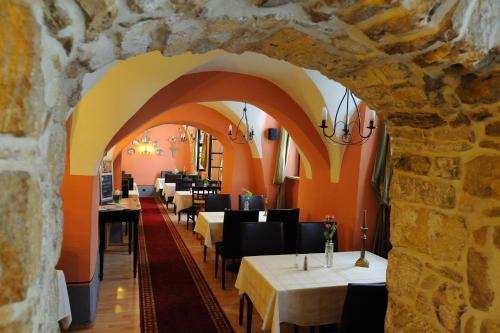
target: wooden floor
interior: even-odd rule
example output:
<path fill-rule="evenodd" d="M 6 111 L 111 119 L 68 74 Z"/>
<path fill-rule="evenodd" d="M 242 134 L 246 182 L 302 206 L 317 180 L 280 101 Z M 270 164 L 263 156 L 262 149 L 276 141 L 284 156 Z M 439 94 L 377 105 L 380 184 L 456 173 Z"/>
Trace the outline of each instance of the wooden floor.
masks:
<path fill-rule="evenodd" d="M 132 256 L 128 254 L 126 246 L 109 246 L 105 253 L 104 279 L 101 283 L 96 320 L 93 326 L 82 331 L 89 332 L 105 332 L 109 333 L 118 332 L 122 333 L 129 332 L 140 332 L 139 286 L 138 280 L 132 278 Z M 236 278 L 236 274 L 226 272 L 226 290 L 221 290 L 220 279 L 214 279 L 214 251 L 209 248 L 207 263 L 203 263 L 203 247 L 200 240 L 193 234 L 192 230 L 186 231 L 185 214 L 178 225 L 176 215 L 170 215 L 180 234 L 222 308 L 230 321 L 235 332 L 244 333 L 246 327 L 238 325 L 239 297 L 234 285 Z M 260 329 L 262 322 L 260 316 L 254 309 L 252 332 L 269 332 Z M 283 323 L 280 331 L 284 333 L 293 332 L 293 326 Z M 301 328 L 300 332 L 309 332 L 309 329 Z M 192 318 L 196 318 L 196 314 L 191 314 Z"/>

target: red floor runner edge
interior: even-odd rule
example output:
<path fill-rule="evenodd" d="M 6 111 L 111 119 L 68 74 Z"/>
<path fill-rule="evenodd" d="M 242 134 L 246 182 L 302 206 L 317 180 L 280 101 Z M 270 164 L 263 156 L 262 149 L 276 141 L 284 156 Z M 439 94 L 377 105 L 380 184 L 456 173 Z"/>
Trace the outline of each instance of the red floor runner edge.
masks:
<path fill-rule="evenodd" d="M 142 222 L 139 228 L 140 274 L 141 332 L 208 332 L 234 332 L 226 316 L 218 303 L 184 243 L 160 201 L 154 198 L 141 198 L 142 214 Z"/>

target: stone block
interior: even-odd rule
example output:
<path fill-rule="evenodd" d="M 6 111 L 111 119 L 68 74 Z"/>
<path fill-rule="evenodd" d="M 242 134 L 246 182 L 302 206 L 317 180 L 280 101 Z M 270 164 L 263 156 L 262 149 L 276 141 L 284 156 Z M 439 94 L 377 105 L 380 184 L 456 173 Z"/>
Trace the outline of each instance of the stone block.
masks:
<path fill-rule="evenodd" d="M 0 56 L 0 90 L 0 134 L 5 133 L 20 136 L 37 134 L 41 126 L 44 116 L 43 107 L 35 108 L 30 105 L 30 98 L 34 77 L 34 60 L 35 56 L 34 47 L 36 31 L 30 9 L 13 1 L 0 1 Z"/>
<path fill-rule="evenodd" d="M 473 308 L 484 311 L 488 311 L 492 304 L 494 297 L 494 293 L 491 287 L 491 282 L 489 276 L 489 270 L 490 262 L 486 256 L 472 248 L 470 248 L 468 252 L 467 263 L 468 284 L 470 292 L 470 303 Z"/>
<path fill-rule="evenodd" d="M 429 333 L 439 332 L 443 331 L 438 329 L 429 322 L 428 318 L 418 313 L 415 309 L 391 296 L 388 305 L 388 311 L 386 316 L 385 331 L 389 333 L 399 333 L 403 332 L 408 333 Z"/>
<path fill-rule="evenodd" d="M 460 176 L 460 158 L 446 157 L 435 157 L 433 165 L 433 175 L 447 179 L 458 179 Z"/>
<path fill-rule="evenodd" d="M 435 313 L 439 322 L 447 332 L 460 332 L 461 318 L 466 308 L 464 293 L 462 289 L 456 286 L 446 283 L 442 283 L 433 295 L 432 301 L 434 310 Z"/>
<path fill-rule="evenodd" d="M 117 8 L 115 2 L 112 0 L 75 0 L 83 11 L 86 21 L 87 28 L 86 35 L 88 40 L 92 40 L 96 38 L 99 34 L 101 32 L 111 26 L 117 14 Z"/>
<path fill-rule="evenodd" d="M 475 158 L 465 164 L 465 180 L 463 186 L 464 191 L 474 196 L 485 198 L 491 198 L 500 199 L 500 156 L 491 156 L 483 155 Z"/>
<path fill-rule="evenodd" d="M 481 328 L 480 332 L 483 333 L 499 333 L 500 331 L 500 321 L 498 317 L 494 319 L 496 320 L 486 319 L 481 323 Z"/>
<path fill-rule="evenodd" d="M 421 276 L 423 265 L 417 258 L 404 254 L 400 249 L 392 249 L 389 254 L 389 263 L 387 273 L 388 280 L 387 285 L 389 292 L 401 297 L 413 299 L 416 295 L 416 290 L 415 288 L 418 284 Z"/>
<path fill-rule="evenodd" d="M 436 260 L 447 262 L 459 261 L 464 255 L 463 250 L 467 242 L 468 236 L 464 219 L 458 216 L 446 215 L 438 211 L 421 208 L 415 208 L 393 204 L 391 215 L 393 221 L 397 221 L 397 223 L 391 224 L 391 242 L 396 247 L 412 248 L 417 250 L 422 253 L 429 255 Z"/>
<path fill-rule="evenodd" d="M 493 242 L 496 247 L 496 248 L 500 250 L 500 226 L 496 226 L 494 229 L 494 231 Z"/>
<path fill-rule="evenodd" d="M 418 178 L 404 175 L 395 172 L 392 180 L 391 189 L 391 197 L 395 200 L 400 200 L 412 203 L 423 203 L 431 206 L 435 206 L 443 208 L 454 208 L 456 203 L 456 192 L 454 186 L 451 184 L 434 181 L 431 179 Z"/>
<path fill-rule="evenodd" d="M 500 121 L 498 121 L 486 125 L 485 128 L 485 134 L 489 136 L 493 136 L 497 137 L 500 136 Z"/>
<path fill-rule="evenodd" d="M 393 157 L 393 164 L 395 168 L 404 171 L 410 172 L 421 175 L 427 175 L 431 167 L 431 160 L 429 157 L 411 154 L 401 154 Z"/>
<path fill-rule="evenodd" d="M 0 211 L 2 215 L 0 226 L 0 268 L 1 266 L 0 276 L 0 306 L 10 303 L 19 302 L 26 298 L 27 289 L 34 281 L 40 271 L 40 251 L 42 236 L 41 228 L 42 220 L 41 194 L 37 183 L 25 172 L 4 171 L 0 175 L 0 184 L 2 184 L 2 191 L 0 191 Z"/>
<path fill-rule="evenodd" d="M 445 121 L 439 115 L 435 113 L 415 112 L 392 112 L 388 117 L 389 123 L 395 126 L 407 126 L 415 128 L 430 129 L 430 128 L 439 127 L 445 124 Z"/>
<path fill-rule="evenodd" d="M 488 227 L 484 226 L 475 230 L 473 233 L 474 240 L 476 245 L 479 246 L 483 246 L 486 244 L 488 232 Z"/>

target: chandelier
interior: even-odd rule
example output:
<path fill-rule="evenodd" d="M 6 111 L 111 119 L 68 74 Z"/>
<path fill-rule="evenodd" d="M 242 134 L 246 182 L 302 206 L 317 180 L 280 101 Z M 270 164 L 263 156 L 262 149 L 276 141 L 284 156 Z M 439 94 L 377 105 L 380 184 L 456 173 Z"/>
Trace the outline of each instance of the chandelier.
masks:
<path fill-rule="evenodd" d="M 191 143 L 195 142 L 196 138 L 196 130 L 194 133 L 189 131 L 189 126 L 186 125 L 185 128 L 184 132 L 183 132 L 181 127 L 178 128 L 178 136 L 171 136 L 168 140 L 171 144 L 186 143 Z"/>
<path fill-rule="evenodd" d="M 130 155 L 134 155 L 136 152 L 142 155 L 151 155 L 154 153 L 159 156 L 164 155 L 164 151 L 160 148 L 160 141 L 152 141 L 149 136 L 151 130 L 146 130 L 143 134 L 140 139 L 134 139 L 132 142 L 133 147 L 129 148 L 126 152 Z"/>
<path fill-rule="evenodd" d="M 369 124 L 366 128 L 369 130 L 367 134 L 363 132 L 359 110 L 353 95 L 350 89 L 346 88 L 343 96 L 336 111 L 333 123 L 333 131 L 330 135 L 326 133 L 327 126 L 328 112 L 326 106 L 323 108 L 321 125 L 318 127 L 322 128 L 324 137 L 335 143 L 343 145 L 362 145 L 367 141 L 376 127 L 374 126 L 375 118 L 375 110 L 370 112 Z M 349 101 L 351 98 L 356 110 L 351 120 L 349 114 Z M 345 105 L 345 114 L 339 117 L 339 112 L 343 104 Z M 341 127 L 342 134 L 341 132 L 340 139 L 337 134 L 337 127 Z M 355 133 L 354 139 L 352 133 Z"/>
<path fill-rule="evenodd" d="M 233 129 L 231 124 L 229 124 L 228 131 L 228 135 L 231 140 L 232 141 L 238 144 L 243 144 L 247 142 L 248 141 L 252 141 L 253 139 L 254 133 L 253 126 L 250 128 L 247 117 L 247 113 L 246 102 L 244 105 L 242 117 L 240 118 L 233 136 Z M 243 121 L 246 128 L 246 133 L 244 133 L 240 128 L 240 124 L 241 126 Z"/>

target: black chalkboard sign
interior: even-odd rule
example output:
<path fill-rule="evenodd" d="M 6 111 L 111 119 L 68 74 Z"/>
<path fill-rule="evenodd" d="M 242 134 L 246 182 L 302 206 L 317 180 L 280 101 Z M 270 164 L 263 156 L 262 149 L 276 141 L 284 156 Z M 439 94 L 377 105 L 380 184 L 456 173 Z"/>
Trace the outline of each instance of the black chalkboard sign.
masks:
<path fill-rule="evenodd" d="M 108 202 L 113 200 L 113 178 L 112 173 L 104 173 L 106 174 L 101 174 L 101 203 Z"/>

